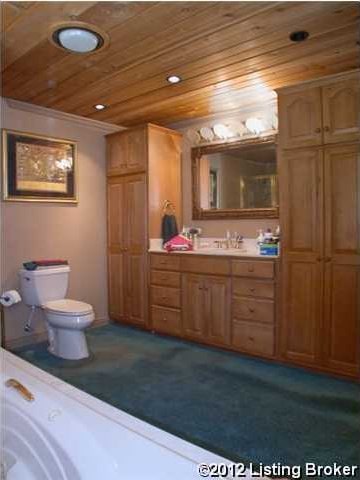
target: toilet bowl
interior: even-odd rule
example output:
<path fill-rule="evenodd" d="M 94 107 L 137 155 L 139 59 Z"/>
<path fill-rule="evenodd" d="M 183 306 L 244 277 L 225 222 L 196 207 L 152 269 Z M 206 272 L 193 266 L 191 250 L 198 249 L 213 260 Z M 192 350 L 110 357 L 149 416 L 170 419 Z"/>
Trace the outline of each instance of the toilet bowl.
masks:
<path fill-rule="evenodd" d="M 23 300 L 32 310 L 25 328 L 30 326 L 32 315 L 36 307 L 40 307 L 44 314 L 49 342 L 49 352 L 59 357 L 70 360 L 80 360 L 88 357 L 89 353 L 84 330 L 94 321 L 94 311 L 90 304 L 66 298 L 70 269 L 69 265 L 39 267 L 32 272 L 22 268 L 19 272 L 22 296 Z"/>
<path fill-rule="evenodd" d="M 69 299 L 63 299 L 46 302 L 42 307 L 46 317 L 49 337 L 49 352 L 61 358 L 72 360 L 77 360 L 87 358 L 89 354 L 84 330 L 94 321 L 94 314 L 92 306 L 86 303 Z"/>

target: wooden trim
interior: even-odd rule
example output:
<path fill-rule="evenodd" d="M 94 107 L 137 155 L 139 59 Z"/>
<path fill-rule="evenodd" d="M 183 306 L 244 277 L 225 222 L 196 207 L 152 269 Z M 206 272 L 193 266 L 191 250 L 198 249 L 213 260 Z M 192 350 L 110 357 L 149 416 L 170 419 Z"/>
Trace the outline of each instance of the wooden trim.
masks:
<path fill-rule="evenodd" d="M 275 91 L 278 95 L 287 94 L 295 92 L 302 91 L 308 88 L 321 87 L 329 85 L 333 83 L 337 83 L 341 80 L 346 80 L 354 78 L 360 79 L 360 69 L 355 69 L 348 71 L 322 77 L 318 78 L 315 80 L 306 80 L 302 82 L 296 84 L 275 89 Z"/>
<path fill-rule="evenodd" d="M 244 148 L 253 145 L 263 145 L 272 144 L 277 145 L 277 135 L 268 135 L 268 136 L 253 138 L 234 142 L 208 145 L 191 148 L 192 176 L 192 219 L 198 220 L 233 219 L 248 219 L 275 218 L 279 218 L 279 207 L 272 208 L 252 209 L 223 209 L 205 210 L 200 208 L 200 160 L 202 155 L 212 153 L 216 153 L 235 149 Z"/>
<path fill-rule="evenodd" d="M 5 102 L 6 106 L 12 109 L 28 112 L 35 114 L 53 118 L 63 121 L 71 122 L 80 126 L 100 131 L 104 134 L 118 132 L 124 130 L 125 127 L 118 125 L 76 115 L 45 107 L 16 100 L 10 98 L 2 97 Z"/>

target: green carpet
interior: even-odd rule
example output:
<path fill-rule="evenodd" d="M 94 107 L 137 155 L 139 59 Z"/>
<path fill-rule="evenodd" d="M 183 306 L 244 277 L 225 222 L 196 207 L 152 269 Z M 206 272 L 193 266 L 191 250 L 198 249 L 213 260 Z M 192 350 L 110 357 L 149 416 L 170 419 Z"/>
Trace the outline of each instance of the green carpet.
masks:
<path fill-rule="evenodd" d="M 180 437 L 233 460 L 269 464 L 280 462 L 287 465 L 296 465 L 308 462 L 324 465 L 335 463 L 360 465 L 360 385 L 319 374 L 313 374 L 301 369 L 282 366 L 153 334 L 122 326 L 110 325 L 87 331 L 87 336 L 93 359 L 77 363 L 58 359 L 47 352 L 45 343 L 18 350 L 14 352 L 31 363 L 110 404 Z"/>

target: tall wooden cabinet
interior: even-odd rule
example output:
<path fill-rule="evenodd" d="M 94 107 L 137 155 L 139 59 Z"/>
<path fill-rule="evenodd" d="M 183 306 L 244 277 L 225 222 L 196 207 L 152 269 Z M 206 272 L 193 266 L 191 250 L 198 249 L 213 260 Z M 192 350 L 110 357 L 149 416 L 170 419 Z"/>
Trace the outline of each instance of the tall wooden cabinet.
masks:
<path fill-rule="evenodd" d="M 111 319 L 147 327 L 149 314 L 148 301 L 148 258 L 149 238 L 160 238 L 161 234 L 160 230 L 163 205 L 166 199 L 174 204 L 178 222 L 181 223 L 181 135 L 174 131 L 153 125 L 145 125 L 107 136 L 108 213 L 108 274 L 109 296 L 109 315 Z"/>
<path fill-rule="evenodd" d="M 282 318 L 280 336 L 281 355 L 284 359 L 297 363 L 351 376 L 359 376 L 360 358 L 360 112 L 360 80 L 359 71 L 341 76 L 330 77 L 316 82 L 279 91 L 279 156 L 280 214 L 282 229 Z"/>

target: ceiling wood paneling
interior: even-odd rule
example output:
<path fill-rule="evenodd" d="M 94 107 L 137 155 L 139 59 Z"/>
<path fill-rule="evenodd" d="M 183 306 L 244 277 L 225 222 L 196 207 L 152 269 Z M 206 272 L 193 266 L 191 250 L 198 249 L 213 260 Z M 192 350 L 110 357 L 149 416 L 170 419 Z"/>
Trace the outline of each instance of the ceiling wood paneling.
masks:
<path fill-rule="evenodd" d="M 147 121 L 164 124 L 235 110 L 258 101 L 265 101 L 274 96 L 273 89 L 301 81 L 360 67 L 359 26 L 359 4 L 355 2 L 68 2 L 2 2 L 2 38 L 4 55 L 2 79 L 3 94 L 7 97 L 96 119 L 124 125 L 133 125 Z M 83 56 L 69 54 L 53 46 L 47 38 L 52 25 L 69 20 L 87 22 L 103 29 L 110 36 L 110 46 L 98 52 Z M 294 44 L 288 39 L 290 32 L 304 29 L 309 31 L 310 38 L 301 44 Z M 169 85 L 165 78 L 170 74 L 178 74 L 184 79 L 179 85 Z M 97 103 L 104 103 L 110 107 L 100 113 L 92 107 Z"/>

